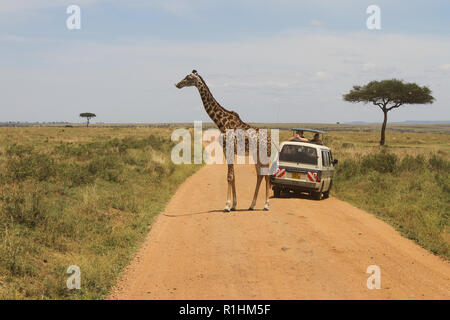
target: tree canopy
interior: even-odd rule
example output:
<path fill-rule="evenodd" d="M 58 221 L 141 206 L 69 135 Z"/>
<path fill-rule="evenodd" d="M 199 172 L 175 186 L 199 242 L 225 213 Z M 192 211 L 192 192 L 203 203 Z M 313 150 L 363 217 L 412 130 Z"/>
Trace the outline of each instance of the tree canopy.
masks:
<path fill-rule="evenodd" d="M 97 116 L 93 113 L 82 113 L 81 112 L 80 117 L 86 118 L 90 118 L 88 119 L 93 118 Z"/>
<path fill-rule="evenodd" d="M 85 113 L 81 113 L 79 116 L 83 118 L 86 118 L 87 120 L 87 128 L 89 125 L 90 119 L 96 117 L 96 114 L 87 112 Z"/>
<path fill-rule="evenodd" d="M 406 83 L 401 80 L 395 79 L 390 80 L 372 81 L 363 86 L 355 85 L 349 93 L 343 95 L 344 101 L 355 103 L 363 102 L 364 104 L 371 103 L 379 107 L 384 112 L 384 119 L 381 131 L 381 136 L 380 145 L 384 145 L 385 141 L 385 132 L 387 120 L 387 113 L 391 110 L 399 107 L 405 104 L 429 104 L 433 103 L 435 99 L 431 94 L 431 90 L 425 86 L 421 87 L 415 83 Z"/>
<path fill-rule="evenodd" d="M 380 107 L 381 109 L 386 108 L 387 112 L 404 104 L 426 104 L 434 102 L 434 97 L 431 96 L 431 91 L 427 86 L 421 87 L 414 83 L 404 83 L 402 80 L 392 79 L 390 80 L 372 81 L 363 86 L 353 86 L 353 89 L 348 93 L 343 96 L 345 101 L 357 103 L 357 102 L 372 103 Z"/>

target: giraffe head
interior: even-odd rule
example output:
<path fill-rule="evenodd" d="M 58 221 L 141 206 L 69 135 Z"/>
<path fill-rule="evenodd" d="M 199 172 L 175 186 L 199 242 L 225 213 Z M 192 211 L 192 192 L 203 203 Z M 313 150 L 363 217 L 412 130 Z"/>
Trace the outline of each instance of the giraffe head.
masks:
<path fill-rule="evenodd" d="M 188 75 L 182 80 L 177 84 L 175 86 L 180 89 L 184 87 L 192 86 L 196 86 L 199 80 L 199 78 L 196 70 L 193 70 L 191 74 Z"/>

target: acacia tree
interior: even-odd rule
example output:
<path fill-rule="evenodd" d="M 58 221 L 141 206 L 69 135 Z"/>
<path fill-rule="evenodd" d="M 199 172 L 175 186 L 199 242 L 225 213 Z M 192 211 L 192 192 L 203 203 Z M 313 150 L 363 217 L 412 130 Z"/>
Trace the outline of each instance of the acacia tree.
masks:
<path fill-rule="evenodd" d="M 404 83 L 402 80 L 392 79 L 390 80 L 376 81 L 372 81 L 363 86 L 353 86 L 353 89 L 348 93 L 343 96 L 344 101 L 352 102 L 355 103 L 362 102 L 366 104 L 371 103 L 377 106 L 383 111 L 384 119 L 381 130 L 380 146 L 385 144 L 385 132 L 387 121 L 387 113 L 391 110 L 399 107 L 405 104 L 429 104 L 433 103 L 435 99 L 431 94 L 431 90 L 427 86 L 421 87 L 414 83 Z"/>
<path fill-rule="evenodd" d="M 97 116 L 93 113 L 82 113 L 81 112 L 80 117 L 85 118 L 86 118 L 87 122 L 87 128 L 89 125 L 90 119 L 95 117 Z"/>

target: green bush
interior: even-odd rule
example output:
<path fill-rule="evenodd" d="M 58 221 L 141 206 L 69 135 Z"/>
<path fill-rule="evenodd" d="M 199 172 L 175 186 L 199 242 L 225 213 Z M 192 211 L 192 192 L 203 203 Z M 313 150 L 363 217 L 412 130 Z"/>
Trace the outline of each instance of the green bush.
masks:
<path fill-rule="evenodd" d="M 11 145 L 9 145 L 6 149 L 6 155 L 9 157 L 15 156 L 20 157 L 31 154 L 35 148 L 32 146 L 19 145 L 15 143 Z"/>
<path fill-rule="evenodd" d="M 379 152 L 381 153 L 369 154 L 364 156 L 361 161 L 361 170 L 364 172 L 368 170 L 374 170 L 381 173 L 392 173 L 397 167 L 398 160 L 397 155 L 384 152 Z"/>
<path fill-rule="evenodd" d="M 26 184 L 14 184 L 4 187 L 0 197 L 0 214 L 2 218 L 11 223 L 16 223 L 23 224 L 29 227 L 33 227 L 42 222 L 46 217 L 45 209 L 42 202 L 45 196 L 45 189 L 40 185 L 32 183 L 28 183 Z"/>
<path fill-rule="evenodd" d="M 446 196 L 448 203 L 450 203 L 450 173 L 448 172 L 446 173 L 436 173 L 434 176 L 436 181 L 438 185 Z"/>
<path fill-rule="evenodd" d="M 450 170 L 450 161 L 445 160 L 443 157 L 439 156 L 434 154 L 434 155 L 431 156 L 428 162 L 431 168 L 432 169 L 441 172 L 448 173 Z"/>
<path fill-rule="evenodd" d="M 59 165 L 57 172 L 59 177 L 59 179 L 64 186 L 72 188 L 88 184 L 93 183 L 96 177 L 89 172 L 87 164 L 69 163 L 64 163 Z"/>
<path fill-rule="evenodd" d="M 343 159 L 336 168 L 336 177 L 335 177 L 337 180 L 342 179 L 347 179 L 351 178 L 355 176 L 359 176 L 361 171 L 359 163 L 355 161 L 348 159 Z"/>
<path fill-rule="evenodd" d="M 423 155 L 419 155 L 415 157 L 408 155 L 401 160 L 401 161 L 399 165 L 399 169 L 402 171 L 408 171 L 413 172 L 421 170 L 425 168 L 426 168 L 426 161 Z"/>
<path fill-rule="evenodd" d="M 120 162 L 122 160 L 117 157 L 109 156 L 111 157 L 102 156 L 104 157 L 97 158 L 93 160 L 88 163 L 87 168 L 88 172 L 93 176 L 100 177 L 108 181 L 115 182 L 119 182 L 120 171 L 123 166 Z"/>
<path fill-rule="evenodd" d="M 10 179 L 16 181 L 22 181 L 28 178 L 32 178 L 41 181 L 49 180 L 51 178 L 55 176 L 56 170 L 55 164 L 53 160 L 48 155 L 44 154 L 36 153 L 34 151 L 28 154 L 20 154 L 20 156 L 13 156 L 8 159 L 6 164 L 7 172 Z"/>

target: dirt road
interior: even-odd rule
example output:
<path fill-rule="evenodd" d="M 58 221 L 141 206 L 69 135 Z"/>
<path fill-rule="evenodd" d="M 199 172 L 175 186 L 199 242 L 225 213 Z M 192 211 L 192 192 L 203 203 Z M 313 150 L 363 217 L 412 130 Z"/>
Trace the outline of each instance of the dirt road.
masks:
<path fill-rule="evenodd" d="M 228 213 L 221 212 L 225 204 L 226 190 L 226 165 L 209 165 L 202 169 L 183 184 L 154 224 L 143 246 L 111 294 L 110 299 L 450 299 L 450 264 L 442 259 L 429 253 L 411 241 L 402 237 L 393 228 L 369 214 L 335 198 L 320 201 L 294 198 L 270 199 L 270 212 L 260 211 L 244 211 L 250 204 L 256 178 L 252 166 L 237 166 L 236 170 L 239 211 Z M 368 290 L 366 283 L 369 276 L 365 271 L 370 264 L 381 267 L 381 289 Z M 256 208 L 263 209 L 263 192 L 262 187 Z"/>

